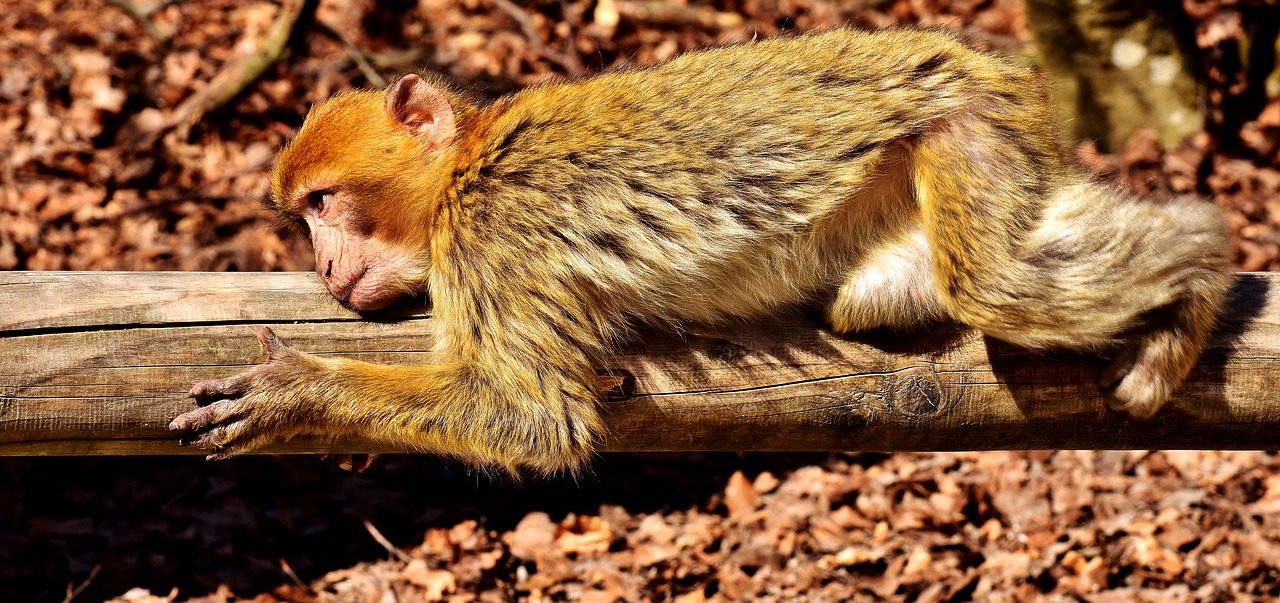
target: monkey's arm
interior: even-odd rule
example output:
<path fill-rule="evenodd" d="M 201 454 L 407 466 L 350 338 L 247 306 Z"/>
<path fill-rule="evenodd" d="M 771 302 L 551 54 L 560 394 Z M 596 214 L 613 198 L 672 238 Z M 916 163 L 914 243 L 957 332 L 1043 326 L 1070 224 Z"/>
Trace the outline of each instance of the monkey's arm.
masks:
<path fill-rule="evenodd" d="M 183 434 L 183 442 L 211 450 L 210 460 L 224 459 L 300 435 L 358 435 L 407 445 L 423 451 L 451 455 L 475 465 L 495 466 L 512 472 L 521 466 L 546 471 L 576 468 L 589 449 L 599 429 L 590 383 L 572 379 L 563 369 L 548 362 L 525 369 L 448 363 L 417 366 L 391 366 L 313 356 L 290 349 L 270 329 L 264 328 L 257 334 L 267 353 L 267 362 L 236 376 L 197 383 L 189 393 L 202 407 L 175 418 L 169 428 Z"/>

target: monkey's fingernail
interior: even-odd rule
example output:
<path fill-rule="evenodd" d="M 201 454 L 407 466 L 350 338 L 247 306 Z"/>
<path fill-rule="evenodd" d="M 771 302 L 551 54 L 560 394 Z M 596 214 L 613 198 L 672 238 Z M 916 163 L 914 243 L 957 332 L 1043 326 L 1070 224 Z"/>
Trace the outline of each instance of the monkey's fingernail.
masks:
<path fill-rule="evenodd" d="M 261 343 L 263 345 L 269 349 L 275 347 L 279 347 L 281 343 L 276 334 L 268 327 L 263 327 L 257 332 L 257 337 Z"/>
<path fill-rule="evenodd" d="M 214 445 L 211 453 L 205 458 L 210 461 L 218 461 L 227 459 L 234 455 L 234 450 L 220 445 Z"/>

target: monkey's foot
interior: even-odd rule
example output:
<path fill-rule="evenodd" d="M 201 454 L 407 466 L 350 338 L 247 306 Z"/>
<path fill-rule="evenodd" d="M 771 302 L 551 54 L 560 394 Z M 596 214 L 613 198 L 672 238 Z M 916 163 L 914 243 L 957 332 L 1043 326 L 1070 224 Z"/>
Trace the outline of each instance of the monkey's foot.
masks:
<path fill-rule="evenodd" d="M 1152 357 L 1160 355 L 1152 353 L 1152 346 L 1136 343 L 1126 346 L 1102 374 L 1100 380 L 1100 386 L 1107 406 L 1113 410 L 1125 412 L 1138 419 L 1146 420 L 1154 416 L 1171 397 L 1176 384 L 1169 376 L 1170 368 Z"/>
<path fill-rule="evenodd" d="M 188 393 L 201 407 L 178 416 L 169 425 L 170 430 L 179 432 L 181 445 L 191 445 L 211 451 L 207 460 L 220 460 L 255 450 L 273 442 L 286 440 L 297 434 L 299 394 L 294 391 L 302 383 L 306 383 L 306 374 L 314 363 L 309 357 L 288 347 L 268 328 L 263 328 L 256 335 L 268 354 L 266 362 L 236 376 L 199 382 Z"/>

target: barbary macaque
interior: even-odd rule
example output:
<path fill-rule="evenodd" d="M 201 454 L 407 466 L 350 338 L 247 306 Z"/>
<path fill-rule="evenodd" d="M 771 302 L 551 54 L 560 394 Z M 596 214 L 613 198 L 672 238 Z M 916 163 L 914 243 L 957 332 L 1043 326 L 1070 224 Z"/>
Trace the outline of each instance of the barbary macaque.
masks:
<path fill-rule="evenodd" d="M 838 31 L 687 53 L 654 68 L 610 72 L 583 80 L 534 86 L 488 104 L 474 103 L 432 79 L 407 74 L 384 90 L 345 92 L 312 109 L 296 138 L 281 151 L 270 184 L 275 210 L 310 233 L 318 275 L 337 300 L 358 311 L 376 311 L 406 297 L 426 295 L 434 305 L 438 335 L 430 364 L 385 366 L 295 352 L 265 329 L 259 334 L 268 360 L 241 375 L 198 383 L 190 392 L 202 407 L 177 417 L 170 426 L 218 460 L 296 436 L 355 434 L 498 469 L 554 472 L 579 469 L 602 434 L 596 365 L 639 324 L 667 328 L 756 318 L 800 305 L 819 305 L 834 332 L 913 327 L 950 319 L 1020 347 L 1110 352 L 1114 360 L 1099 381 L 1107 405 L 1141 419 L 1155 415 L 1196 363 L 1231 281 L 1225 223 L 1214 205 L 1189 197 L 1156 204 L 1089 180 L 1064 159 L 1042 85 L 1031 70 L 997 56 L 968 49 L 946 34 L 917 31 Z"/>

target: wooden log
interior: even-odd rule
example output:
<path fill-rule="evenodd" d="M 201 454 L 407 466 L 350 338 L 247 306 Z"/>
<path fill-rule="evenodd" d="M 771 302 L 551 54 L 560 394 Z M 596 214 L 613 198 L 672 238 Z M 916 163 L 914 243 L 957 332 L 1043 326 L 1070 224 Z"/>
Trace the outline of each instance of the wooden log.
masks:
<path fill-rule="evenodd" d="M 899 451 L 1068 448 L 1280 449 L 1280 299 L 1274 294 L 1280 275 L 1242 274 L 1212 346 L 1169 407 L 1151 421 L 1139 422 L 1105 408 L 1094 383 L 1106 360 L 1080 353 L 1032 353 L 954 326 L 939 326 L 917 334 L 880 333 L 838 337 L 803 317 L 675 334 L 646 333 L 600 368 L 603 380 L 615 386 L 602 405 L 610 428 L 605 450 L 848 450 Z M 180 447 L 166 427 L 170 419 L 194 406 L 185 393 L 197 380 L 233 374 L 263 359 L 253 332 L 266 324 L 299 350 L 387 363 L 422 363 L 432 343 L 432 320 L 426 310 L 401 312 L 392 319 L 365 320 L 335 303 L 310 273 L 91 273 L 13 272 L 0 275 L 0 455 L 178 454 L 200 452 Z M 300 439 L 270 447 L 269 452 L 388 452 L 386 444 L 354 440 Z"/>

